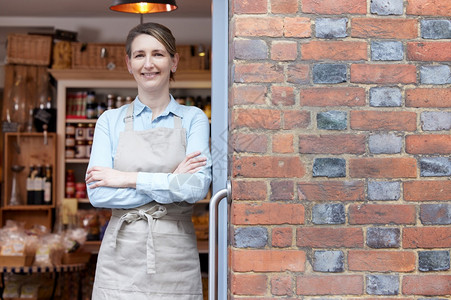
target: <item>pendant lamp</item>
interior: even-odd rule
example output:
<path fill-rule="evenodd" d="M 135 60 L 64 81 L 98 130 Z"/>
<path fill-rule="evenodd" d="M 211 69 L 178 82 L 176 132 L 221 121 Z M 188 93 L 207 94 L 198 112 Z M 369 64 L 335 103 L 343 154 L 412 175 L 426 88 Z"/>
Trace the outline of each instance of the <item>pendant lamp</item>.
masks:
<path fill-rule="evenodd" d="M 163 12 L 168 12 L 177 9 L 177 5 L 175 0 L 161 0 L 139 1 L 114 0 L 112 6 L 111 4 L 110 9 L 114 11 L 130 13 L 143 14 Z"/>

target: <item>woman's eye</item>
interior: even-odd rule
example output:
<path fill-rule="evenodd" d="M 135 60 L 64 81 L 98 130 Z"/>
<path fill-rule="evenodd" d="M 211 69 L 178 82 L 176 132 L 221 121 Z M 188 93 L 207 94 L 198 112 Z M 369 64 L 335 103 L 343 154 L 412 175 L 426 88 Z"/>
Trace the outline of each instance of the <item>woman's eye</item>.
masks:
<path fill-rule="evenodd" d="M 138 58 L 145 56 L 142 54 L 137 54 L 133 57 Z"/>

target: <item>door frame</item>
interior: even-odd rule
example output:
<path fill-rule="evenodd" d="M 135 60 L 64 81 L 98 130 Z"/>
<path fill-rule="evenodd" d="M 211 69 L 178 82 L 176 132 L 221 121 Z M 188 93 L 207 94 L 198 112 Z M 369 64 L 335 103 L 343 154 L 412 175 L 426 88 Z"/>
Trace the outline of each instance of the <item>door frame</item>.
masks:
<path fill-rule="evenodd" d="M 213 177 L 213 194 L 227 187 L 228 171 L 228 155 L 229 153 L 228 140 L 229 131 L 228 126 L 228 93 L 229 81 L 228 58 L 229 46 L 228 35 L 229 19 L 228 0 L 212 0 L 212 63 L 211 67 L 212 89 L 212 106 L 211 143 L 213 167 L 212 171 Z M 217 267 L 218 273 L 218 299 L 227 299 L 228 283 L 227 284 L 228 272 L 227 251 L 228 245 L 227 241 L 228 233 L 228 208 L 227 201 L 223 200 L 220 204 L 218 210 L 218 263 Z"/>

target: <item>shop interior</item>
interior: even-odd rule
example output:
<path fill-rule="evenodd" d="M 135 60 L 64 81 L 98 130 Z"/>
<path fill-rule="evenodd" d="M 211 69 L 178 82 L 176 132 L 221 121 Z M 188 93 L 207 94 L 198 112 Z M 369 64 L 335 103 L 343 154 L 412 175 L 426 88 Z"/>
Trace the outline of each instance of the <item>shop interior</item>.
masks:
<path fill-rule="evenodd" d="M 39 2 L 17 0 L 0 4 L 0 110 L 2 114 L 2 134 L 0 140 L 0 187 L 1 191 L 0 226 L 0 243 L 1 299 L 90 299 L 95 270 L 96 258 L 111 210 L 94 208 L 87 197 L 84 180 L 96 120 L 103 111 L 129 103 L 136 95 L 136 83 L 127 71 L 124 60 L 124 41 L 129 29 L 141 22 L 154 22 L 163 24 L 173 31 L 181 59 L 170 92 L 179 103 L 198 106 L 211 117 L 211 0 L 179 0 L 175 11 L 144 14 L 115 12 L 109 9 L 110 1 L 94 1 L 90 0 L 68 1 L 43 0 Z M 204 299 L 208 294 L 208 204 L 212 192 L 195 205 L 193 215 L 203 276 Z"/>

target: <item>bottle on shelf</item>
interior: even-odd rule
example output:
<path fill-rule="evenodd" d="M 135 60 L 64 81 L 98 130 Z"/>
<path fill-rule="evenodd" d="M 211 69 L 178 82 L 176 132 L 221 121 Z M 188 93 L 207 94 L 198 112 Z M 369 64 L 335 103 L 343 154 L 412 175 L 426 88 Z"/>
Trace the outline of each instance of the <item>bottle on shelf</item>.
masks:
<path fill-rule="evenodd" d="M 36 175 L 34 180 L 35 190 L 34 204 L 37 205 L 42 205 L 44 202 L 44 198 L 45 176 L 43 168 L 41 164 L 40 164 L 36 166 Z"/>
<path fill-rule="evenodd" d="M 74 198 L 75 196 L 75 181 L 74 170 L 72 169 L 68 169 L 66 172 L 66 178 L 65 193 L 65 197 L 68 198 Z"/>
<path fill-rule="evenodd" d="M 27 204 L 29 205 L 33 205 L 35 202 L 35 191 L 34 184 L 36 173 L 36 167 L 33 165 L 32 164 L 29 168 L 29 173 L 26 181 L 27 199 Z"/>
<path fill-rule="evenodd" d="M 49 205 L 51 205 L 52 201 L 52 187 L 53 183 L 52 176 L 52 168 L 50 164 L 46 164 L 45 169 L 45 173 L 44 192 L 44 204 Z"/>

